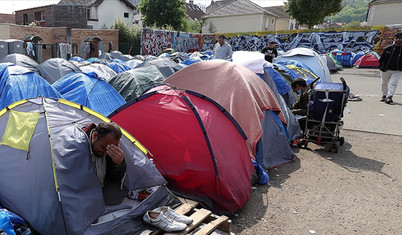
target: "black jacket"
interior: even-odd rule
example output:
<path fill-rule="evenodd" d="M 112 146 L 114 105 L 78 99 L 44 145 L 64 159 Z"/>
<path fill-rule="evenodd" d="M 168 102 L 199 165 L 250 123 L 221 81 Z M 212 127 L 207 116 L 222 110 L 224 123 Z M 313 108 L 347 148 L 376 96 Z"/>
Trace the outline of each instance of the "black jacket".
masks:
<path fill-rule="evenodd" d="M 392 45 L 385 48 L 380 58 L 379 62 L 380 64 L 379 69 L 384 72 L 388 70 L 395 70 L 402 71 L 402 46 L 395 47 L 397 46 L 393 45 Z"/>

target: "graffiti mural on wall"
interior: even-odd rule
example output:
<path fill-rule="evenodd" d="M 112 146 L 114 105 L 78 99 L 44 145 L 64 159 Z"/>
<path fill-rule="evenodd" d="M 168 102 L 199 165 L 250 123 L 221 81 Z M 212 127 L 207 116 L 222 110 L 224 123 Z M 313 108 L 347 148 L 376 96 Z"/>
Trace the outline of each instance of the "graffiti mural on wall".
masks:
<path fill-rule="evenodd" d="M 147 29 L 143 29 L 141 35 L 142 39 L 141 40 L 141 54 L 157 55 L 161 52 L 166 48 L 174 48 L 174 33 L 176 32 L 171 31 L 157 30 Z"/>
<path fill-rule="evenodd" d="M 346 31 L 342 32 L 317 32 L 305 33 L 283 34 L 269 34 L 261 37 L 254 35 L 244 35 L 237 37 L 237 36 L 228 40 L 234 50 L 260 51 L 263 47 L 267 46 L 269 41 L 275 41 L 276 43 L 282 50 L 287 51 L 294 48 L 301 47 L 310 48 L 321 53 L 329 52 L 336 49 L 344 52 L 361 51 L 372 50 L 377 40 L 375 40 L 379 32 L 380 31 Z"/>
<path fill-rule="evenodd" d="M 299 47 L 311 48 L 318 52 L 323 53 L 331 51 L 336 49 L 345 52 L 351 52 L 375 50 L 381 50 L 385 47 L 384 41 L 388 38 L 382 38 L 390 29 L 382 30 L 354 31 L 293 33 L 285 34 L 268 34 L 260 36 L 256 35 L 243 35 L 230 37 L 230 34 L 226 35 L 234 51 L 244 50 L 247 51 L 261 51 L 263 47 L 267 46 L 270 41 L 275 41 L 279 48 L 285 51 Z M 158 55 L 166 48 L 172 48 L 180 52 L 204 51 L 213 49 L 217 35 L 213 34 L 199 34 L 149 29 L 146 28 L 142 30 L 142 54 Z"/>
<path fill-rule="evenodd" d="M 147 28 L 143 28 L 141 36 L 142 37 L 141 44 L 141 54 L 147 54 L 156 56 L 163 52 L 167 48 L 172 48 L 180 52 L 186 52 L 199 51 L 201 47 L 202 38 L 201 34 L 188 33 L 184 32 L 157 30 Z"/>

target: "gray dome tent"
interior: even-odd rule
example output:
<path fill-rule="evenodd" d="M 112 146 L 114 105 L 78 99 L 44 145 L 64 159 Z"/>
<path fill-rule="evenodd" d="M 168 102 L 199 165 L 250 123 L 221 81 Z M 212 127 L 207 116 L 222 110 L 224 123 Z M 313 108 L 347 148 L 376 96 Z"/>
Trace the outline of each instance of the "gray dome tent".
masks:
<path fill-rule="evenodd" d="M 52 84 L 62 77 L 72 72 L 81 72 L 81 71 L 77 66 L 70 62 L 62 58 L 52 58 L 47 60 L 40 64 L 40 66 L 42 70 L 42 77 L 51 84 Z"/>
<path fill-rule="evenodd" d="M 35 72 L 36 73 L 41 76 L 43 72 L 39 65 L 36 61 L 25 55 L 21 54 L 10 54 L 6 56 L 1 58 L 0 59 L 0 63 L 7 63 L 7 62 L 27 68 L 31 71 Z"/>
<path fill-rule="evenodd" d="M 135 68 L 121 73 L 112 78 L 108 83 L 116 89 L 119 93 L 127 102 L 136 98 L 143 94 L 146 91 L 154 86 L 159 85 L 165 78 L 162 73 L 158 70 L 156 66 L 150 65 L 140 68 Z"/>
<path fill-rule="evenodd" d="M 13 104 L 2 110 L 0 114 L 0 133 L 1 137 L 0 152 L 0 204 L 6 208 L 20 215 L 36 230 L 42 234 L 100 234 L 119 231 L 119 234 L 131 234 L 145 229 L 142 218 L 145 211 L 163 205 L 171 204 L 175 199 L 164 186 L 166 182 L 146 155 L 148 151 L 124 130 L 120 145 L 124 153 L 127 168 L 125 177 L 122 182 L 122 187 L 130 190 L 141 189 L 152 187 L 156 190 L 142 202 L 126 198 L 127 192 L 120 189 L 120 183 L 106 185 L 103 189 L 93 169 L 90 153 L 88 138 L 81 128 L 89 123 L 111 122 L 110 120 L 87 108 L 65 100 L 39 97 L 34 99 L 23 100 Z M 123 226 L 126 230 L 121 232 Z"/>

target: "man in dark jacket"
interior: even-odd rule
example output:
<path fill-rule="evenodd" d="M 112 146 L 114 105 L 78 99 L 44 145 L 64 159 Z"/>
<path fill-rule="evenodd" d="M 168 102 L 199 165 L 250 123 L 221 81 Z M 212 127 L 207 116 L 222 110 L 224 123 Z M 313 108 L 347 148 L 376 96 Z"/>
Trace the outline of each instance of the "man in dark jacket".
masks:
<path fill-rule="evenodd" d="M 299 78 L 291 82 L 291 87 L 293 91 L 294 92 L 298 94 L 298 98 L 297 102 L 293 105 L 291 109 L 292 113 L 297 115 L 306 116 L 307 114 L 307 107 L 309 100 L 310 89 L 307 85 L 305 80 L 301 78 Z"/>
<path fill-rule="evenodd" d="M 271 63 L 272 63 L 274 58 L 278 56 L 278 53 L 276 48 L 275 47 L 275 42 L 271 41 L 270 40 L 268 47 L 263 48 L 261 52 L 261 53 L 265 55 L 265 60 Z"/>
<path fill-rule="evenodd" d="M 393 103 L 393 99 L 392 99 L 394 95 L 399 81 L 402 76 L 402 32 L 394 34 L 394 44 L 385 48 L 379 60 L 380 64 L 379 68 L 381 71 L 381 82 L 382 96 L 381 101 L 391 105 Z"/>
<path fill-rule="evenodd" d="M 298 94 L 298 99 L 296 103 L 292 106 L 291 110 L 293 114 L 295 114 L 300 126 L 301 129 L 304 133 L 306 119 L 307 111 L 307 106 L 309 102 L 310 91 L 311 91 L 309 86 L 307 86 L 306 82 L 303 78 L 299 78 L 291 82 L 291 87 L 293 91 L 294 92 Z"/>

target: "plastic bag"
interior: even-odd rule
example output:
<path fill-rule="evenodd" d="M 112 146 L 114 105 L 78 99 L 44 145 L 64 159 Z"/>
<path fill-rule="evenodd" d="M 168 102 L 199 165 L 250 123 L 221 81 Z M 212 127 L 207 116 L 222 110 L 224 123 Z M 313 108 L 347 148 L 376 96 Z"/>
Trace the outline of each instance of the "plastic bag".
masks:
<path fill-rule="evenodd" d="M 10 219 L 5 209 L 0 209 L 0 229 L 4 231 L 7 235 L 16 235 L 14 231 L 14 229 Z"/>

